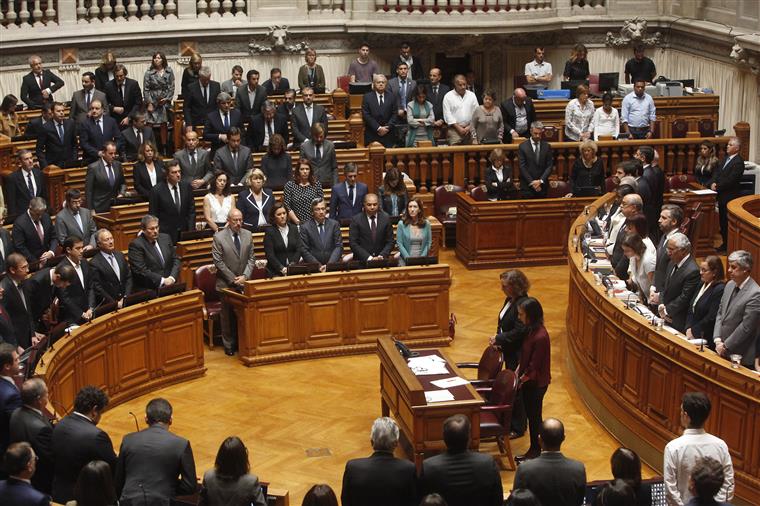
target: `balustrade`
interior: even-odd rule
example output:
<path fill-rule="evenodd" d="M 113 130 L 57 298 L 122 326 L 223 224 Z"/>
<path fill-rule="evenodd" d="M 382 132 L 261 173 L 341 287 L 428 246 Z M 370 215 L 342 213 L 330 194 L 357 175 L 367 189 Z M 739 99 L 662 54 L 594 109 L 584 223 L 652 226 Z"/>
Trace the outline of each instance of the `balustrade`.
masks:
<path fill-rule="evenodd" d="M 49 25 L 53 26 L 58 24 L 58 17 L 54 0 L 23 0 L 19 1 L 2 2 L 0 5 L 0 26 L 7 29 L 15 29 L 44 26 Z"/>
<path fill-rule="evenodd" d="M 571 7 L 574 9 L 579 9 L 587 13 L 600 13 L 599 11 L 606 8 L 606 0 L 571 0 Z"/>
<path fill-rule="evenodd" d="M 224 0 L 220 2 L 219 0 L 199 0 L 197 3 L 197 14 L 198 18 L 218 19 L 223 18 L 227 19 L 234 18 L 247 18 L 246 0 Z"/>
<path fill-rule="evenodd" d="M 310 13 L 314 12 L 337 13 L 345 13 L 345 9 L 346 9 L 344 0 L 308 0 L 308 9 Z"/>
<path fill-rule="evenodd" d="M 85 0 L 77 0 L 76 15 L 77 23 L 81 24 L 110 23 L 153 19 L 158 20 L 176 19 L 177 6 L 174 0 L 99 0 L 95 1 Z"/>
<path fill-rule="evenodd" d="M 552 0 L 375 0 L 375 10 L 379 12 L 436 15 L 476 14 L 518 12 L 549 10 L 554 6 Z M 602 3 L 606 0 L 585 0 L 586 3 Z M 584 0 L 574 0 L 583 3 Z"/>

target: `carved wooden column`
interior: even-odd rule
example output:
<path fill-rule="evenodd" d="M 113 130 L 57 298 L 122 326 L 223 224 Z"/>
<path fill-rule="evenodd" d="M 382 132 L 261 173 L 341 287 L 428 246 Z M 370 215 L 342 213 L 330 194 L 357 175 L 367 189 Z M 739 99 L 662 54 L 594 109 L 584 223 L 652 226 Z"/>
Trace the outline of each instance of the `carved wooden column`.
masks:
<path fill-rule="evenodd" d="M 369 158 L 370 162 L 369 166 L 370 172 L 370 177 L 367 179 L 368 191 L 373 194 L 382 184 L 382 175 L 384 171 L 384 161 L 386 148 L 377 142 L 373 142 L 369 148 Z"/>
<path fill-rule="evenodd" d="M 736 137 L 740 138 L 741 144 L 741 148 L 740 153 L 741 157 L 745 160 L 749 160 L 750 140 L 750 123 L 742 121 L 734 125 L 734 129 Z"/>
<path fill-rule="evenodd" d="M 336 118 L 337 119 L 346 119 L 346 112 L 348 104 L 349 96 L 342 88 L 338 88 L 333 91 L 332 95 L 333 105 L 334 103 L 333 112 Z"/>
<path fill-rule="evenodd" d="M 62 206 L 65 198 L 64 175 L 64 170 L 56 165 L 49 165 L 43 169 L 46 179 L 48 187 L 48 198 L 47 202 L 48 206 L 48 211 L 52 214 L 56 213 Z"/>

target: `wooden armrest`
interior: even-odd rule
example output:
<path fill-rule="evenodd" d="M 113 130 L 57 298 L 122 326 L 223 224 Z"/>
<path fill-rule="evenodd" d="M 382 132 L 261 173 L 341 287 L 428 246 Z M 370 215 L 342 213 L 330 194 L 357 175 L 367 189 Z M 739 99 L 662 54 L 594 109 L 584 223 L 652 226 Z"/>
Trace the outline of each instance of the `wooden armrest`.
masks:
<path fill-rule="evenodd" d="M 504 411 L 508 409 L 512 409 L 513 405 L 511 404 L 508 404 L 504 405 L 485 405 L 480 407 L 481 411 L 495 412 Z"/>
<path fill-rule="evenodd" d="M 492 386 L 493 380 L 481 380 L 473 379 L 475 380 L 470 380 L 470 384 L 477 390 L 480 388 L 491 390 L 490 389 L 491 384 Z"/>
<path fill-rule="evenodd" d="M 460 363 L 456 363 L 457 368 L 477 368 L 479 364 L 475 362 L 462 362 Z"/>

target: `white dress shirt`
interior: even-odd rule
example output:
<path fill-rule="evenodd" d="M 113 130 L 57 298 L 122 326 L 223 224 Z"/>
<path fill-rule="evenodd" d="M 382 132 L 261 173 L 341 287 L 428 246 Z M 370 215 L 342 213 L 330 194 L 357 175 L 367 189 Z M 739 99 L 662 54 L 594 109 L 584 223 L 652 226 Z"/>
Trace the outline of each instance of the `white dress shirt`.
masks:
<path fill-rule="evenodd" d="M 544 61 L 540 63 L 536 62 L 535 59 L 525 64 L 524 73 L 526 76 L 541 77 L 549 74 L 553 74 L 552 69 L 552 65 L 548 62 Z"/>
<path fill-rule="evenodd" d="M 472 91 L 465 90 L 464 95 L 460 96 L 455 90 L 450 90 L 444 97 L 442 105 L 444 121 L 449 125 L 460 124 L 458 125 L 465 126 L 470 124 L 474 112 L 479 106 L 475 95 Z"/>

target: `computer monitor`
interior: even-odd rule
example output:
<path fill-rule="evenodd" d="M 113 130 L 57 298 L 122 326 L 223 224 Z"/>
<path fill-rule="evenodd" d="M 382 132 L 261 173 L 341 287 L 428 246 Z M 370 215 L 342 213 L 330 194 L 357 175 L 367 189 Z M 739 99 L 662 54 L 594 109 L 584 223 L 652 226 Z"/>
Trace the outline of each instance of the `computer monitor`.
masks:
<path fill-rule="evenodd" d="M 617 91 L 619 83 L 619 73 L 615 72 L 608 73 L 599 73 L 599 92 L 612 92 Z"/>
<path fill-rule="evenodd" d="M 561 89 L 565 89 L 570 90 L 570 98 L 576 98 L 576 91 L 578 86 L 584 85 L 588 88 L 589 84 L 589 80 L 570 80 L 561 82 Z"/>
<path fill-rule="evenodd" d="M 673 81 L 681 82 L 684 88 L 695 88 L 695 79 L 677 79 Z"/>
<path fill-rule="evenodd" d="M 372 91 L 372 82 L 355 82 L 349 84 L 349 94 L 358 94 L 363 95 L 368 92 Z"/>

